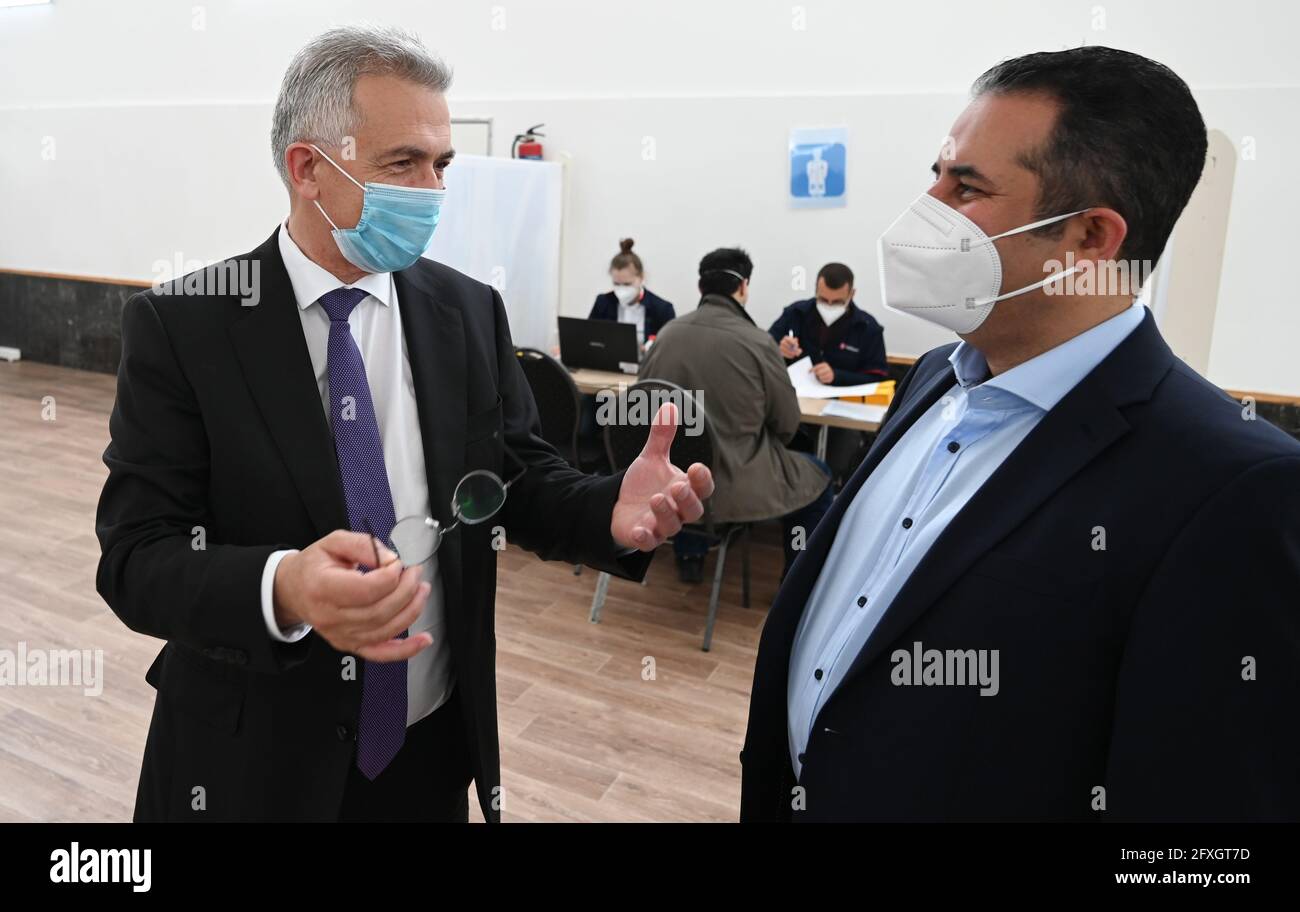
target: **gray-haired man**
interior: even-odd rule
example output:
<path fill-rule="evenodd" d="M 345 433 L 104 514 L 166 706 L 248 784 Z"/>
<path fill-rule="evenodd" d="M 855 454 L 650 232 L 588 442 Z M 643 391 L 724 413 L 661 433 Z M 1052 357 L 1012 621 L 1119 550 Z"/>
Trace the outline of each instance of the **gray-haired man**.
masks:
<path fill-rule="evenodd" d="M 294 57 L 276 104 L 272 142 L 276 166 L 290 194 L 289 218 L 259 248 L 214 268 L 259 278 L 254 302 L 192 277 L 133 298 L 124 310 L 121 364 L 97 526 L 102 548 L 97 588 L 128 627 L 168 641 L 146 677 L 158 690 L 139 786 L 135 819 L 466 820 L 471 777 L 487 820 L 501 816 L 494 651 L 495 529 L 541 555 L 639 578 L 655 546 L 700 514 L 713 482 L 703 465 L 682 473 L 667 458 L 677 416 L 665 413 L 638 460 L 622 475 L 595 479 L 574 471 L 539 437 L 535 405 L 516 362 L 502 300 L 495 290 L 421 256 L 439 220 L 444 172 L 454 156 L 446 93 L 450 73 L 413 38 L 397 30 L 346 27 L 323 34 Z M 483 469 L 516 479 L 492 522 L 460 526 L 415 559 L 392 529 L 403 518 L 451 525 L 453 491 L 465 473 Z"/>

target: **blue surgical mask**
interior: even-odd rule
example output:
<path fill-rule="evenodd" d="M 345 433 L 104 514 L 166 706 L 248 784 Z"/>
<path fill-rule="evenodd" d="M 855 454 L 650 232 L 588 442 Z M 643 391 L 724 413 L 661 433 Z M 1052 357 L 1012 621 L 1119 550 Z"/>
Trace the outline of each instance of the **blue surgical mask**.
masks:
<path fill-rule="evenodd" d="M 346 177 L 363 190 L 363 205 L 359 221 L 354 228 L 339 228 L 317 201 L 313 201 L 333 228 L 332 234 L 342 255 L 355 266 L 370 273 L 398 272 L 415 264 L 427 249 L 439 220 L 441 206 L 446 194 L 445 189 L 416 188 L 370 182 L 363 186 L 313 143 L 314 148 Z"/>

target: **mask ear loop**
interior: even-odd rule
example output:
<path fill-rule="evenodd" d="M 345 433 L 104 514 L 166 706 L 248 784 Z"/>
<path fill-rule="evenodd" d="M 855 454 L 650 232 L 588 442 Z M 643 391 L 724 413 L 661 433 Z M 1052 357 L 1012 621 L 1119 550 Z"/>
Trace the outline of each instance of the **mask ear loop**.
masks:
<path fill-rule="evenodd" d="M 1050 275 L 1044 279 L 1021 288 L 989 299 L 974 301 L 972 306 L 981 307 L 1001 301 L 1047 285 L 1078 272 L 1081 268 L 1076 265 L 1066 270 Z M 1090 210 L 1085 208 L 1080 210 L 1036 221 L 989 238 L 984 241 L 979 242 L 980 246 L 1002 238 L 1034 230 L 1072 217 Z"/>
<path fill-rule="evenodd" d="M 365 193 L 365 187 L 354 178 L 345 170 L 340 167 L 332 158 L 314 143 L 308 144 L 319 153 L 347 178 Z M 316 207 L 326 219 L 334 230 L 340 230 L 336 224 L 331 219 L 317 200 L 312 200 Z"/>
<path fill-rule="evenodd" d="M 313 200 L 313 202 L 316 207 L 329 223 L 334 231 L 338 231 L 340 230 L 320 205 L 318 201 Z"/>
<path fill-rule="evenodd" d="M 990 243 L 995 240 L 1034 230 L 1072 217 L 1090 210 L 1086 208 L 1068 213 L 1039 220 L 1007 231 L 995 236 L 989 237 L 984 241 L 978 242 L 981 244 Z"/>
<path fill-rule="evenodd" d="M 976 308 L 1001 301 L 1047 285 L 1080 271 L 1080 267 L 1076 265 L 1060 272 L 1050 275 L 1044 279 L 1019 289 L 988 299 L 975 302 Z"/>

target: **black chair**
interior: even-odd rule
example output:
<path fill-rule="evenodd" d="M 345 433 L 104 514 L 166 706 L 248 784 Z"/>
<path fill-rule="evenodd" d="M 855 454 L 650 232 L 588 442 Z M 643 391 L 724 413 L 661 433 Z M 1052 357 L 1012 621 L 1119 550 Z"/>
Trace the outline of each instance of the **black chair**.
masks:
<path fill-rule="evenodd" d="M 695 415 L 700 423 L 700 433 L 693 435 L 685 433 L 685 428 L 679 427 L 670 452 L 673 465 L 683 468 L 697 462 L 713 468 L 715 446 L 711 427 L 703 410 L 698 408 L 687 390 L 667 381 L 647 379 L 633 384 L 620 394 L 616 415 L 627 416 L 635 397 L 644 397 L 655 405 L 644 412 L 645 421 L 618 421 L 605 424 L 605 439 L 610 465 L 615 472 L 626 467 L 640 454 L 649 435 L 651 419 L 662 401 L 675 401 L 680 416 Z M 719 597 L 728 550 L 739 539 L 742 549 L 742 605 L 749 607 L 750 594 L 749 523 L 714 523 L 709 504 L 706 500 L 700 522 L 683 527 L 706 538 L 710 550 L 718 550 L 702 649 L 709 652 L 717 613 Z M 591 622 L 598 623 L 610 580 L 609 574 L 602 573 L 598 579 L 590 616 Z"/>
<path fill-rule="evenodd" d="M 560 362 L 541 351 L 530 348 L 516 348 L 516 356 L 531 389 L 538 409 L 542 438 L 555 447 L 570 464 L 580 470 L 598 472 L 607 471 L 604 448 L 600 439 L 583 439 L 579 435 L 582 406 L 581 396 L 570 374 Z"/>

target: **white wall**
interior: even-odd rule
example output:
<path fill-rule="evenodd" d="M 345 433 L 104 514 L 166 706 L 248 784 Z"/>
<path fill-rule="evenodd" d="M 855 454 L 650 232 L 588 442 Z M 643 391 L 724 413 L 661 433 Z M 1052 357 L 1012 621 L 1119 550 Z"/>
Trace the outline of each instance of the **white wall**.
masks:
<path fill-rule="evenodd" d="M 584 314 L 621 236 L 632 235 L 647 264 L 650 286 L 686 311 L 694 306 L 694 263 L 710 247 L 739 243 L 756 259 L 754 316 L 763 323 L 801 293 L 791 289 L 792 271 L 840 258 L 859 272 L 859 301 L 885 323 L 890 352 L 912 355 L 946 339 L 944 333 L 879 308 L 873 249 L 876 235 L 928 181 L 928 168 L 974 77 L 996 60 L 1033 50 L 1100 42 L 1139 51 L 1169 64 L 1192 84 L 1208 123 L 1255 150 L 1237 169 L 1209 374 L 1221 386 L 1300 395 L 1300 303 L 1288 276 L 1294 233 L 1287 218 L 1300 199 L 1287 152 L 1300 148 L 1300 57 L 1292 48 L 1300 13 L 1288 0 L 1232 3 L 1178 0 L 1106 2 L 932 0 L 928 3 L 737 0 L 421 2 L 99 0 L 58 0 L 50 6 L 0 11 L 0 267 L 151 279 L 154 262 L 215 258 L 250 249 L 268 235 L 286 207 L 267 149 L 270 108 L 287 59 L 312 35 L 334 23 L 367 20 L 410 26 L 456 67 L 453 116 L 493 116 L 496 154 L 506 154 L 512 135 L 544 120 L 549 158 L 567 161 L 562 311 Z M 841 211 L 791 211 L 781 195 L 789 127 L 842 124 L 850 127 L 849 206 Z"/>

